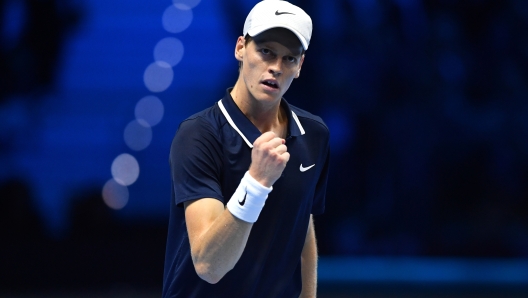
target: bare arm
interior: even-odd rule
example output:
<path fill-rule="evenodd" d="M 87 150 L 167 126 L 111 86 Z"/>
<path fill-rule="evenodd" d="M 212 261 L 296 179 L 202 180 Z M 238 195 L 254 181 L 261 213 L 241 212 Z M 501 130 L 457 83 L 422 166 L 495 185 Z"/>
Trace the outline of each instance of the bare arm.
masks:
<path fill-rule="evenodd" d="M 186 221 L 190 242 L 192 259 L 197 273 L 201 278 L 208 282 L 213 284 L 218 282 L 225 274 L 233 268 L 239 259 L 246 245 L 253 224 L 241 220 L 235 217 L 224 207 L 223 203 L 215 199 L 207 198 L 185 203 L 185 213 Z"/>
<path fill-rule="evenodd" d="M 245 248 L 253 224 L 242 220 L 236 217 L 218 200 L 210 198 L 205 198 L 185 203 L 185 217 L 193 261 L 196 272 L 201 278 L 210 283 L 216 283 L 229 271 L 236 265 Z M 267 187 L 272 185 L 279 178 L 289 159 L 289 154 L 282 138 L 275 138 L 275 133 L 267 132 L 257 139 L 252 150 L 252 162 L 248 171 L 259 183 Z"/>
<path fill-rule="evenodd" d="M 318 255 L 313 221 L 313 217 L 311 214 L 309 224 L 305 242 L 301 256 L 301 263 L 302 285 L 302 290 L 300 298 L 316 298 L 317 282 L 317 261 Z"/>

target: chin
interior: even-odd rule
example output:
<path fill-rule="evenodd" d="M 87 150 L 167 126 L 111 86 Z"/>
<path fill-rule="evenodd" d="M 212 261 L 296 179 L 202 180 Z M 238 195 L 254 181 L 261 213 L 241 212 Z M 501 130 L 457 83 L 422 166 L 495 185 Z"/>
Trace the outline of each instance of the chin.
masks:
<path fill-rule="evenodd" d="M 279 100 L 283 97 L 282 96 L 281 94 L 271 94 L 263 92 L 261 96 L 257 97 L 256 97 L 258 101 L 267 102 L 271 103 Z"/>

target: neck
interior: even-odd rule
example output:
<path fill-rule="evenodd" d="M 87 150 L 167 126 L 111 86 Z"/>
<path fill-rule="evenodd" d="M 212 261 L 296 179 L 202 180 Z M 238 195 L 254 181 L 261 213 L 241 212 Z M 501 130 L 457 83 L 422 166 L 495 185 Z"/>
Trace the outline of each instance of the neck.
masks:
<path fill-rule="evenodd" d="M 257 127 L 261 133 L 272 131 L 278 136 L 284 138 L 286 137 L 287 125 L 287 116 L 284 110 L 280 107 L 281 99 L 272 102 L 266 101 L 260 101 L 253 97 L 244 84 L 240 84 L 240 78 L 233 88 L 230 93 L 234 101 L 247 118 Z"/>

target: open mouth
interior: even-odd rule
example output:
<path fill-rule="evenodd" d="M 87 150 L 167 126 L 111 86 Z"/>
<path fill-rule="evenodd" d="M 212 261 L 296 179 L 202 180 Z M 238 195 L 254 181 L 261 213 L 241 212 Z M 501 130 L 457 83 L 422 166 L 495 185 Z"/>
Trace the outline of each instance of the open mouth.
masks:
<path fill-rule="evenodd" d="M 262 83 L 263 84 L 269 87 L 276 89 L 280 88 L 279 87 L 276 81 L 272 80 L 266 80 L 262 81 Z"/>

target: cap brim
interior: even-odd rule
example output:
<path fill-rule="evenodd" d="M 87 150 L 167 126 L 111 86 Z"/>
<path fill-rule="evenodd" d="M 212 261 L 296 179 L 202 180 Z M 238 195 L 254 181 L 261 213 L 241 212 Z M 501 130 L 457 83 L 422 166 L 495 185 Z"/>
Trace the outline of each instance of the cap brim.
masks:
<path fill-rule="evenodd" d="M 304 50 L 307 50 L 308 46 L 308 43 L 304 37 L 298 32 L 294 29 L 289 26 L 281 24 L 270 24 L 272 25 L 262 26 L 256 27 L 251 29 L 247 32 L 249 35 L 253 37 L 267 30 L 275 28 L 284 28 L 289 30 L 295 34 L 298 38 Z"/>

